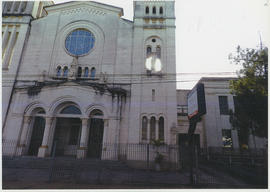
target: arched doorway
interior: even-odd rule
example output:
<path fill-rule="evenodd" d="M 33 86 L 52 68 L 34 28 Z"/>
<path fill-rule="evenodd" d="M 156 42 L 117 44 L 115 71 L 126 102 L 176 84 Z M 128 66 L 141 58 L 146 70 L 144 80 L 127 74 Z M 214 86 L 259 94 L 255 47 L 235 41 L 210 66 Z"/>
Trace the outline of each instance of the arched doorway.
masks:
<path fill-rule="evenodd" d="M 32 132 L 29 146 L 27 155 L 36 156 L 38 155 L 39 146 L 40 147 L 42 143 L 45 126 L 45 117 L 44 119 L 45 112 L 43 109 L 39 108 L 36 112 L 33 119 L 34 119 L 32 130 Z"/>
<path fill-rule="evenodd" d="M 101 110 L 95 109 L 90 114 L 90 120 L 89 127 L 90 125 L 89 131 L 87 157 L 92 158 L 96 158 L 100 159 L 101 157 L 102 147 L 103 141 L 104 125 L 103 114 Z"/>
<path fill-rule="evenodd" d="M 73 105 L 66 105 L 59 110 L 60 112 L 55 116 L 57 116 L 55 129 L 54 134 L 53 142 L 52 155 L 59 156 L 76 156 L 80 140 L 81 128 L 81 118 L 80 120 L 81 113 L 80 109 L 77 106 Z"/>

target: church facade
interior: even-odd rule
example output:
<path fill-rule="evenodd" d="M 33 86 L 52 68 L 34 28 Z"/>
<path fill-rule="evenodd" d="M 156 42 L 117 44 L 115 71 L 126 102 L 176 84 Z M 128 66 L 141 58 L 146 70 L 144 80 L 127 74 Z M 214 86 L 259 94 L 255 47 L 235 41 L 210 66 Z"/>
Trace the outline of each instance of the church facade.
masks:
<path fill-rule="evenodd" d="M 53 152 L 62 155 L 73 155 L 79 158 L 91 157 L 105 159 L 116 159 L 119 154 L 105 155 L 106 145 L 115 147 L 119 144 L 146 144 L 156 140 L 162 141 L 167 144 L 175 144 L 171 131 L 177 124 L 176 81 L 175 73 L 176 69 L 175 56 L 175 26 L 174 1 L 134 1 L 134 22 L 121 18 L 124 12 L 121 8 L 90 1 L 88 2 L 69 2 L 55 5 L 49 4 L 37 8 L 40 12 L 38 16 L 33 16 L 34 6 L 29 7 L 29 14 L 24 14 L 14 11 L 15 2 L 3 3 L 3 46 L 12 47 L 17 51 L 10 52 L 8 64 L 3 65 L 3 123 L 3 144 L 11 141 L 17 144 L 9 148 L 3 147 L 3 155 L 31 155 L 41 157 L 51 156 Z M 9 31 L 11 18 L 17 32 Z M 25 32 L 21 34 L 17 27 L 26 26 Z M 25 2 L 26 7 L 34 2 Z M 28 18 L 27 22 L 20 22 Z"/>

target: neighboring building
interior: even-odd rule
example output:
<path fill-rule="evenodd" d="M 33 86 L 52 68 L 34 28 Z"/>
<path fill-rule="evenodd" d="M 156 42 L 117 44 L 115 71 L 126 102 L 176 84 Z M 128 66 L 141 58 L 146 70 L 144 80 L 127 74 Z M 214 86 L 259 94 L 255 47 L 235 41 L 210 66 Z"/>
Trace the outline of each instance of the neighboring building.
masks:
<path fill-rule="evenodd" d="M 148 143 L 152 140 L 162 140 L 167 144 L 173 144 L 171 129 L 175 128 L 177 120 L 176 87 L 176 77 L 171 78 L 168 84 L 168 76 L 176 72 L 175 53 L 175 24 L 174 1 L 134 1 L 134 22 L 121 18 L 124 9 L 95 2 L 70 2 L 47 6 L 38 9 L 37 18 L 34 13 L 36 2 L 26 2 L 26 10 L 33 15 L 13 17 L 13 8 L 14 2 L 4 2 L 4 16 L 7 5 L 12 4 L 10 17 L 3 18 L 4 41 L 9 27 L 8 19 L 13 19 L 13 27 L 11 33 L 11 48 L 15 45 L 17 27 L 23 19 L 27 19 L 24 25 L 24 33 L 20 33 L 16 45 L 12 62 L 3 65 L 3 86 L 10 82 L 9 89 L 4 89 L 3 112 L 7 109 L 7 101 L 13 89 L 8 114 L 3 129 L 3 146 L 12 141 L 16 145 L 9 147 L 3 147 L 3 155 L 32 155 L 40 157 L 50 156 L 55 151 L 56 155 L 75 155 L 79 158 L 91 157 L 105 159 L 115 159 L 119 158 L 118 150 L 109 155 L 105 153 L 118 144 L 141 144 Z M 12 73 L 15 78 L 8 79 Z M 5 64 L 7 59 L 3 59 Z M 108 147 L 103 147 L 109 143 Z"/>
<path fill-rule="evenodd" d="M 233 130 L 229 120 L 229 109 L 234 110 L 234 103 L 233 96 L 230 92 L 229 81 L 235 78 L 211 77 L 202 77 L 198 83 L 204 83 L 206 106 L 206 114 L 202 117 L 202 121 L 197 124 L 197 128 L 194 134 L 200 134 L 200 148 L 222 148 L 222 147 L 238 149 L 239 147 L 238 138 L 238 134 L 236 130 Z M 187 106 L 187 95 L 190 90 L 177 90 L 178 114 L 178 122 L 177 133 L 181 135 L 184 131 L 186 134 L 188 129 Z M 249 141 L 249 148 L 265 148 L 267 141 L 264 139 L 252 136 L 251 134 Z M 184 109 L 185 113 L 181 113 L 182 109 Z"/>

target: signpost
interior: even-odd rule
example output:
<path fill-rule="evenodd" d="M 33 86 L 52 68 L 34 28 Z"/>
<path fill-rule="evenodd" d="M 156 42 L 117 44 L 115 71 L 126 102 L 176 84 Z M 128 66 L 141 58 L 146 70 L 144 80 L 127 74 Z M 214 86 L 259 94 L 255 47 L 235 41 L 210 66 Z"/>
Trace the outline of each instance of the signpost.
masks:
<path fill-rule="evenodd" d="M 197 182 L 197 158 L 196 160 L 197 154 L 197 149 L 195 145 L 194 144 L 194 133 L 196 128 L 197 122 L 199 122 L 201 118 L 202 115 L 206 114 L 205 95 L 204 88 L 204 84 L 200 83 L 198 83 L 191 91 L 188 95 L 188 108 L 189 128 L 188 133 L 189 137 L 190 159 L 190 178 L 191 184 L 196 184 Z M 196 168 L 194 172 L 194 167 Z"/>

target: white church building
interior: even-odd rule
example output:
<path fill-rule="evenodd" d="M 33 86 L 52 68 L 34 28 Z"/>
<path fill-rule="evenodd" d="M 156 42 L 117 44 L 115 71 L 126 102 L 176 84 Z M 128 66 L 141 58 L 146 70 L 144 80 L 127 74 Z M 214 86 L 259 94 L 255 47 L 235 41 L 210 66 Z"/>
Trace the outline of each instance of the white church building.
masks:
<path fill-rule="evenodd" d="M 174 144 L 171 130 L 176 127 L 177 119 L 176 86 L 176 77 L 170 75 L 176 72 L 175 49 L 175 24 L 174 1 L 134 1 L 134 21 L 123 19 L 123 8 L 116 7 L 95 2 L 69 2 L 55 5 L 51 2 L 29 2 L 3 2 L 2 36 L 3 40 L 3 63 L 2 67 L 3 83 L 2 116 L 3 128 L 2 132 L 3 146 L 3 154 L 30 155 L 41 157 L 51 156 L 55 146 L 55 152 L 59 155 L 74 155 L 78 158 L 92 157 L 103 158 L 106 144 L 143 144 L 148 143 L 152 140 L 160 140 L 167 144 Z M 17 143 L 11 147 L 4 147 L 8 142 Z"/>

